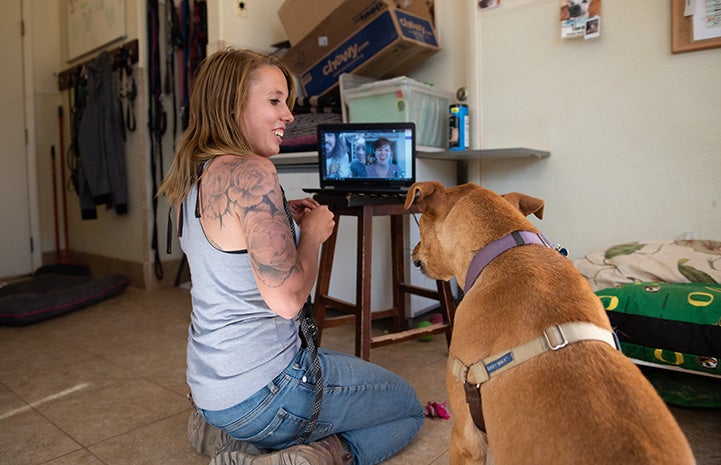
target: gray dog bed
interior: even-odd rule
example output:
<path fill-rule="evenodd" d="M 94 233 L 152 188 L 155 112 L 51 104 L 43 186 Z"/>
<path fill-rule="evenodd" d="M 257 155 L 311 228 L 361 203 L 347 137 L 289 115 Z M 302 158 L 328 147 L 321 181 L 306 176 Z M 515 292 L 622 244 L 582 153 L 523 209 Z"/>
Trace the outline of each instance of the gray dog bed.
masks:
<path fill-rule="evenodd" d="M 98 277 L 93 277 L 81 271 L 71 274 L 49 271 L 35 274 L 32 278 L 11 283 L 0 288 L 0 325 L 20 326 L 35 323 L 59 316 L 85 307 L 123 292 L 129 283 L 129 277 L 119 274 L 114 274 Z"/>

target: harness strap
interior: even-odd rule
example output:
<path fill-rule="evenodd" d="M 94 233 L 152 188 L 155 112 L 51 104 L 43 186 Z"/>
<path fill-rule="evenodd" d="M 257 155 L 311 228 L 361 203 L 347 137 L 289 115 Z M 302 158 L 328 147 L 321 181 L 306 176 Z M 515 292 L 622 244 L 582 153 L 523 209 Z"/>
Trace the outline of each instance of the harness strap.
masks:
<path fill-rule="evenodd" d="M 562 349 L 575 342 L 588 341 L 599 341 L 607 343 L 616 350 L 620 350 L 620 346 L 614 333 L 588 322 L 569 322 L 550 326 L 543 331 L 542 335 L 510 350 L 495 354 L 471 365 L 467 366 L 453 356 L 449 356 L 447 364 L 448 369 L 455 379 L 463 383 L 468 404 L 477 427 L 485 432 L 485 426 L 475 421 L 478 415 L 482 420 L 482 411 L 474 413 L 474 409 L 481 410 L 480 388 L 482 384 L 501 373 L 548 351 L 556 351 Z M 474 384 L 467 381 L 471 373 Z"/>
<path fill-rule="evenodd" d="M 485 433 L 486 432 L 484 415 L 483 415 L 481 394 L 480 390 L 481 386 L 465 382 L 463 385 L 466 397 L 466 401 L 469 406 L 471 417 L 474 423 L 478 429 Z"/>
<path fill-rule="evenodd" d="M 148 86 L 150 90 L 150 97 L 148 103 L 148 123 L 150 138 L 150 152 L 152 192 L 157 192 L 160 179 L 164 173 L 163 164 L 163 158 L 162 137 L 165 131 L 167 121 L 162 102 L 162 94 L 159 45 L 159 9 L 158 0 L 148 0 L 147 5 L 148 58 Z M 151 248 L 154 254 L 153 262 L 155 277 L 162 281 L 164 274 L 163 266 L 160 258 L 158 232 L 158 221 L 157 217 L 158 203 L 157 196 L 153 195 L 152 202 L 153 225 L 151 239 Z"/>
<path fill-rule="evenodd" d="M 526 231 L 515 231 L 488 244 L 475 255 L 467 271 L 464 287 L 464 293 L 468 293 L 482 271 L 489 263 L 503 253 L 512 248 L 523 245 L 534 244 L 543 245 L 550 248 L 553 247 L 543 234 Z"/>
<path fill-rule="evenodd" d="M 180 28 L 182 37 L 180 82 L 181 94 L 180 98 L 181 102 L 180 110 L 181 128 L 186 129 L 189 123 L 189 115 L 188 111 L 189 107 L 189 72 L 188 68 L 189 64 L 190 38 L 190 8 L 188 0 L 181 0 L 181 24 Z"/>

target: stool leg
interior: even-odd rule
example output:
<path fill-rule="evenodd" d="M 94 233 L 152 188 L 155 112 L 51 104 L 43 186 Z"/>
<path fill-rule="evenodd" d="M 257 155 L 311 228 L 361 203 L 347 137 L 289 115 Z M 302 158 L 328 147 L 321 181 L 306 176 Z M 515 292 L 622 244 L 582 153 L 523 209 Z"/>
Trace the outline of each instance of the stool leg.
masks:
<path fill-rule="evenodd" d="M 372 207 L 364 206 L 361 213 L 358 217 L 357 244 L 358 244 L 357 259 L 356 300 L 357 309 L 356 322 L 356 355 L 362 359 L 368 361 L 370 357 L 372 321 L 371 306 L 371 276 L 372 264 L 371 260 L 372 248 Z"/>
<path fill-rule="evenodd" d="M 321 255 L 319 263 L 319 269 L 313 306 L 313 314 L 318 330 L 318 342 L 320 346 L 324 326 L 326 310 L 326 305 L 323 300 L 328 294 L 338 229 L 339 225 L 340 216 L 334 212 L 334 219 L 335 223 L 333 231 L 322 247 Z"/>
<path fill-rule="evenodd" d="M 436 280 L 438 291 L 440 304 L 440 308 L 443 313 L 443 317 L 449 326 L 446 332 L 447 345 L 450 346 L 452 334 L 454 317 L 455 315 L 455 302 L 452 295 L 449 281 Z"/>
<path fill-rule="evenodd" d="M 405 294 L 400 291 L 401 284 L 405 283 L 404 252 L 403 221 L 403 215 L 393 215 L 390 217 L 391 225 L 391 247 L 392 253 L 391 257 L 393 301 L 393 307 L 396 312 L 394 319 L 394 330 L 397 332 L 405 329 L 403 323 L 406 317 L 405 304 Z"/>

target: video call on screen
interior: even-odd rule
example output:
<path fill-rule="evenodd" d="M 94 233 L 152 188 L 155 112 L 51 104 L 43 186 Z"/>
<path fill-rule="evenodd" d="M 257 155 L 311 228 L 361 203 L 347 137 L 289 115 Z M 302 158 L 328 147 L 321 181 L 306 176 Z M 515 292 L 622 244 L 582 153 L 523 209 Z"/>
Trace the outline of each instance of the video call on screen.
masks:
<path fill-rule="evenodd" d="M 332 131 L 323 133 L 320 141 L 323 157 L 326 163 L 325 176 L 331 178 L 343 179 L 348 178 L 393 178 L 397 179 L 410 178 L 412 174 L 413 135 L 411 130 L 403 131 Z M 380 171 L 373 166 L 379 162 L 376 156 L 374 146 L 380 150 L 384 144 L 391 153 L 392 175 L 384 176 L 376 173 Z"/>

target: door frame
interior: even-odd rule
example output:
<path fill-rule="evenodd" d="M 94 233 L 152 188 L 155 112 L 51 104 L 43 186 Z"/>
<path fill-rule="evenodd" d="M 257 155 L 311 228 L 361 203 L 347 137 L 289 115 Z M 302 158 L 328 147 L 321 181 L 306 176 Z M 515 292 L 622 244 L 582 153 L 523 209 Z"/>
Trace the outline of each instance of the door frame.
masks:
<path fill-rule="evenodd" d="M 35 103 L 33 42 L 32 16 L 30 13 L 32 9 L 32 0 L 21 0 L 21 19 L 24 29 L 20 42 L 22 48 L 24 84 L 23 88 L 24 96 L 24 108 L 26 135 L 26 145 L 28 194 L 30 232 L 33 245 L 31 253 L 31 268 L 33 272 L 42 265 L 42 245 L 39 216 L 38 181 L 36 130 L 35 117 Z"/>

